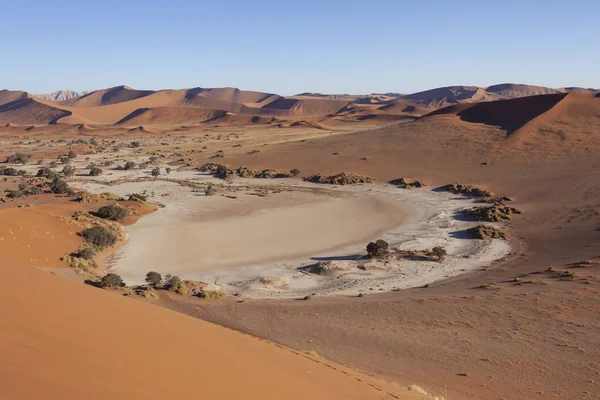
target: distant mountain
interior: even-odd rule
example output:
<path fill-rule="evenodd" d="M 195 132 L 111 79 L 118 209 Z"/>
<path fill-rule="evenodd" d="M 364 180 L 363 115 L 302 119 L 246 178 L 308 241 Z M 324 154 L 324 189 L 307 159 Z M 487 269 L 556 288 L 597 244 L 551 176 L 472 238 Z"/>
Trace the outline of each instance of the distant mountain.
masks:
<path fill-rule="evenodd" d="M 79 92 L 74 91 L 70 90 L 60 90 L 55 92 L 46 94 L 39 94 L 34 96 L 41 99 L 49 101 L 63 101 L 75 99 L 83 96 L 92 92 L 87 90 Z"/>

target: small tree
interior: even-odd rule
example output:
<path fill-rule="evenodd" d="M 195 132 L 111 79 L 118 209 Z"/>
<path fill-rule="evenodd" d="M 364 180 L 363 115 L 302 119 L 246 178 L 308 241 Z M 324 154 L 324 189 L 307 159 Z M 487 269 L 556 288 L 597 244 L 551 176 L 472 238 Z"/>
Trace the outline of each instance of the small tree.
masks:
<path fill-rule="evenodd" d="M 152 176 L 156 178 L 157 177 L 160 175 L 160 169 L 157 165 L 155 168 L 153 168 L 151 172 Z"/>
<path fill-rule="evenodd" d="M 123 281 L 121 277 L 118 275 L 113 273 L 109 273 L 102 277 L 101 280 L 101 286 L 105 288 L 109 288 L 120 287 L 125 286 Z"/>
<path fill-rule="evenodd" d="M 152 271 L 151 271 L 147 273 L 145 280 L 150 286 L 155 287 L 162 281 L 162 277 L 159 273 Z"/>
<path fill-rule="evenodd" d="M 370 258 L 383 258 L 387 257 L 389 253 L 388 250 L 389 246 L 387 242 L 379 238 L 376 242 L 370 242 L 367 246 L 367 253 Z"/>
<path fill-rule="evenodd" d="M 135 162 L 129 161 L 127 162 L 126 162 L 123 168 L 125 170 L 129 170 L 135 168 L 136 165 Z"/>
<path fill-rule="evenodd" d="M 70 150 L 67 155 L 67 156 L 69 159 L 73 159 L 77 157 L 77 153 L 75 152 L 76 151 Z"/>
<path fill-rule="evenodd" d="M 299 169 L 295 168 L 291 170 L 290 169 L 290 174 L 294 176 L 294 177 L 298 176 L 301 172 Z"/>
<path fill-rule="evenodd" d="M 166 167 L 165 171 L 166 171 L 167 174 L 170 174 L 172 170 L 171 169 L 170 167 Z"/>
<path fill-rule="evenodd" d="M 101 217 L 99 218 L 109 219 L 117 221 L 122 219 L 128 216 L 129 212 L 127 209 L 116 204 L 112 204 L 114 205 L 109 205 L 100 207 L 96 213 L 96 216 Z"/>
<path fill-rule="evenodd" d="M 447 252 L 444 248 L 440 246 L 437 246 L 432 249 L 432 253 L 441 261 L 442 260 L 446 257 L 447 253 Z"/>

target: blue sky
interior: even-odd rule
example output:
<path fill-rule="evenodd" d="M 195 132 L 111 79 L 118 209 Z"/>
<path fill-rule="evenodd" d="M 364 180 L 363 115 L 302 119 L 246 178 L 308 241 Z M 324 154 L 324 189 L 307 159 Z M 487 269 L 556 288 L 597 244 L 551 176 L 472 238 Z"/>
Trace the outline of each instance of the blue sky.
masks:
<path fill-rule="evenodd" d="M 90 0 L 18 1 L 0 0 L 0 88 L 19 89 L 37 93 L 66 89 L 96 89 L 124 84 L 141 89 L 235 86 L 243 89 L 267 91 L 288 95 L 304 91 L 331 93 L 413 92 L 435 87 L 461 84 L 485 86 L 505 82 L 534 84 L 554 87 L 571 86 L 600 87 L 600 1 L 513 0 L 441 1 L 362 0 L 244 1 L 232 0 L 210 1 L 138 1 Z"/>

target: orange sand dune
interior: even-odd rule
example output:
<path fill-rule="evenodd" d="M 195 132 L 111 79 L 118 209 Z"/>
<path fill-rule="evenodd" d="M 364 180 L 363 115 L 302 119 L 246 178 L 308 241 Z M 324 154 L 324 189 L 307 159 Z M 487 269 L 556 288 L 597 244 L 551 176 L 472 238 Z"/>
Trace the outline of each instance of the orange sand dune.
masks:
<path fill-rule="evenodd" d="M 0 250 L 1 264 L 13 264 L 43 267 L 64 267 L 65 265 L 60 258 L 74 251 L 84 243 L 76 234 L 81 228 L 76 225 L 62 220 L 60 216 L 68 216 L 77 210 L 78 205 L 72 204 L 49 204 L 22 208 L 0 209 Z"/>
<path fill-rule="evenodd" d="M 26 97 L 6 104 L 0 105 L 0 124 L 6 124 L 8 123 L 21 125 L 38 124 L 51 124 L 55 123 L 62 118 L 71 115 L 70 111 L 65 110 L 51 106 L 32 98 Z"/>
<path fill-rule="evenodd" d="M 32 97 L 29 93 L 21 91 L 0 90 L 0 106 L 18 100 L 26 99 Z"/>
<path fill-rule="evenodd" d="M 155 91 L 149 90 L 136 90 L 126 86 L 118 86 L 111 88 L 102 90 L 98 90 L 78 98 L 64 102 L 61 104 L 79 107 L 101 106 L 120 103 L 129 101 L 155 93 Z"/>
<path fill-rule="evenodd" d="M 321 399 L 325 400 L 370 399 L 418 399 L 422 397 L 387 383 L 367 377 L 332 363 L 255 338 L 109 292 L 80 284 L 25 266 L 18 267 L 2 262 L 0 266 L 3 277 L 0 283 L 2 323 L 0 327 L 0 397 L 7 399 L 44 399 L 48 400 L 81 399 L 165 399 L 195 397 L 215 399 Z M 27 218 L 23 208 L 12 211 Z"/>
<path fill-rule="evenodd" d="M 227 111 L 200 108 L 184 107 L 158 107 L 156 108 L 146 108 L 138 109 L 121 120 L 117 122 L 117 125 L 154 125 L 191 123 L 199 123 L 225 115 Z"/>

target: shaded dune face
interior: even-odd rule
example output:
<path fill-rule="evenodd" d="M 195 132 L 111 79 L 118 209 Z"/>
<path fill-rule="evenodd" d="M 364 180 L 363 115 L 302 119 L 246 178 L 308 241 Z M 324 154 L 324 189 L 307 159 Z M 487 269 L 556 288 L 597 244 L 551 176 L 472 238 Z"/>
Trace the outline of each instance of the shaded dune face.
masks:
<path fill-rule="evenodd" d="M 497 126 L 510 133 L 518 129 L 533 119 L 548 111 L 564 98 L 567 94 L 555 94 L 549 95 L 535 96 L 501 101 L 489 103 L 479 103 L 471 106 L 457 114 L 463 121 L 474 123 L 481 123 L 489 125 Z"/>

